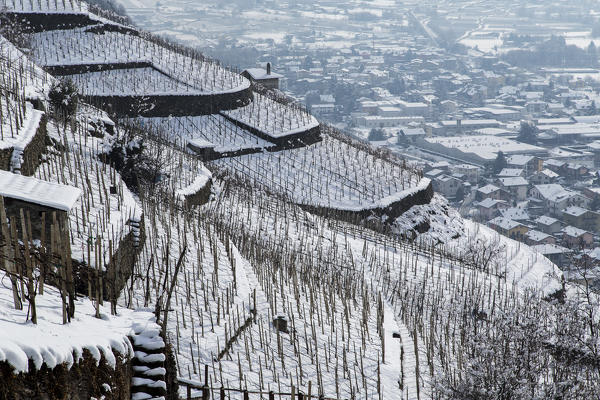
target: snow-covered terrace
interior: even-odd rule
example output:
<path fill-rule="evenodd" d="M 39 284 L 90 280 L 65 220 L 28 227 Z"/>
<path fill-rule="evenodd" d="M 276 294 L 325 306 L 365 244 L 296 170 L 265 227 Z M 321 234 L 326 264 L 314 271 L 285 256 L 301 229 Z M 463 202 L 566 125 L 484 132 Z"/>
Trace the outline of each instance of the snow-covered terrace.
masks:
<path fill-rule="evenodd" d="M 191 139 L 195 141 L 200 140 L 204 140 L 204 147 L 212 147 L 215 151 L 220 153 L 237 151 L 247 149 L 257 149 L 273 146 L 273 144 L 262 139 L 245 130 L 232 123 L 220 115 L 205 115 L 207 116 L 184 117 L 150 118 L 140 118 L 139 121 L 145 126 L 149 126 L 160 129 L 170 136 L 171 141 L 184 147 Z"/>
<path fill-rule="evenodd" d="M 285 105 L 255 92 L 254 97 L 254 101 L 247 106 L 228 111 L 223 111 L 222 114 L 249 127 L 257 130 L 272 138 L 280 138 L 305 132 L 310 130 L 319 126 L 318 120 L 305 111 L 297 108 Z"/>
<path fill-rule="evenodd" d="M 32 34 L 32 47 L 36 49 L 34 59 L 42 65 L 48 67 L 82 65 L 117 64 L 137 62 L 142 62 L 151 64 L 153 68 L 203 94 L 227 93 L 243 90 L 250 86 L 250 82 L 240 75 L 226 69 L 214 62 L 207 60 L 202 60 L 175 52 L 137 35 L 114 32 L 106 32 L 99 34 L 89 32 L 84 28 L 77 28 L 72 30 L 55 30 Z"/>
<path fill-rule="evenodd" d="M 323 141 L 306 147 L 272 153 L 260 153 L 227 159 L 216 160 L 214 164 L 250 178 L 258 185 L 274 192 L 284 194 L 297 203 L 306 205 L 332 208 L 350 211 L 358 211 L 388 206 L 419 190 L 425 190 L 429 183 L 429 179 L 421 179 L 415 171 L 405 168 L 401 165 L 379 158 L 365 151 L 325 135 Z"/>

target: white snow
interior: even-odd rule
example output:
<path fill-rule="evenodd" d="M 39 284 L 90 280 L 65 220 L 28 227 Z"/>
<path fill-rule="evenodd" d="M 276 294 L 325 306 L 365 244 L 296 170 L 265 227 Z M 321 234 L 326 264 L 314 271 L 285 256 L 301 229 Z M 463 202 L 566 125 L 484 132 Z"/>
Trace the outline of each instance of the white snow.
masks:
<path fill-rule="evenodd" d="M 251 83 L 240 75 L 226 69 L 209 60 L 200 60 L 171 51 L 151 41 L 139 36 L 115 32 L 106 32 L 102 34 L 87 32 L 85 27 L 69 30 L 57 30 L 31 34 L 32 45 L 36 50 L 34 56 L 36 61 L 42 65 L 47 66 L 107 64 L 133 62 L 144 62 L 151 63 L 154 71 L 153 75 L 146 74 L 146 79 L 152 79 L 157 88 L 156 93 L 174 93 L 175 89 L 183 92 L 207 94 L 236 92 L 248 88 Z M 131 88 L 118 70 L 101 73 L 113 82 L 114 90 L 119 89 L 118 85 L 125 85 L 121 92 L 128 93 L 125 89 L 131 90 Z M 93 86 L 97 75 L 90 75 L 85 78 L 90 80 L 88 90 L 98 90 Z M 170 81 L 159 76 L 166 75 L 170 77 Z M 141 85 L 136 93 L 143 93 Z M 131 69 L 126 75 L 135 74 Z M 145 82 L 137 80 L 139 85 Z M 161 84 L 164 90 L 158 90 Z"/>
<path fill-rule="evenodd" d="M 82 192 L 79 188 L 74 187 L 42 180 L 32 177 L 28 177 L 0 170 L 0 195 L 6 197 L 42 205 L 69 212 L 75 205 Z"/>
<path fill-rule="evenodd" d="M 75 304 L 76 310 L 75 317 L 66 325 L 62 325 L 62 304 L 60 293 L 54 287 L 46 286 L 44 295 L 35 296 L 38 314 L 38 325 L 26 321 L 27 308 L 26 303 L 23 310 L 14 310 L 13 305 L 13 295 L 8 277 L 5 275 L 0 278 L 0 361 L 7 361 L 17 372 L 29 372 L 28 360 L 32 360 L 36 369 L 40 369 L 44 362 L 50 369 L 62 363 L 70 367 L 81 359 L 84 349 L 88 350 L 98 363 L 102 355 L 113 369 L 116 361 L 113 350 L 127 357 L 133 356 L 133 349 L 127 336 L 131 334 L 134 322 L 153 323 L 154 316 L 150 312 L 119 309 L 119 316 L 111 316 L 108 308 L 101 307 L 101 320 L 94 317 L 95 309 L 93 304 L 85 298 L 77 300 Z"/>
<path fill-rule="evenodd" d="M 220 113 L 259 131 L 270 137 L 279 138 L 303 132 L 319 126 L 318 120 L 306 112 L 280 103 L 255 92 L 253 102 L 246 106 L 228 111 L 223 111 Z"/>
<path fill-rule="evenodd" d="M 379 158 L 363 150 L 340 141 L 324 134 L 323 141 L 306 147 L 284 151 L 260 153 L 227 159 L 216 160 L 213 164 L 234 172 L 243 177 L 251 179 L 261 187 L 284 194 L 294 202 L 301 204 L 355 211 L 384 207 L 419 190 L 426 188 L 429 183 L 429 179 L 421 179 L 416 172 L 399 164 Z"/>

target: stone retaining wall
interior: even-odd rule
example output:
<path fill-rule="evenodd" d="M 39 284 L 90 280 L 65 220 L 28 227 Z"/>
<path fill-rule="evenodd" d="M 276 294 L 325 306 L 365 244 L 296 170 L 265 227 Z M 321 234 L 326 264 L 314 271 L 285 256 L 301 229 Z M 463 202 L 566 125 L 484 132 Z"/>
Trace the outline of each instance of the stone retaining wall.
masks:
<path fill-rule="evenodd" d="M 112 256 L 112 261 L 109 262 L 106 270 L 102 272 L 102 291 L 104 300 L 110 300 L 109 295 L 109 287 L 114 279 L 117 297 L 125 287 L 127 282 L 132 275 L 134 266 L 138 255 L 143 247 L 145 240 L 144 218 L 142 217 L 140 222 L 139 243 L 136 241 L 133 230 L 122 238 Z M 81 294 L 88 295 L 88 277 L 91 273 L 91 283 L 92 291 L 94 294 L 98 283 L 95 278 L 96 270 L 91 268 L 87 265 L 73 260 L 73 268 L 75 291 Z"/>
<path fill-rule="evenodd" d="M 282 137 L 272 137 L 258 129 L 241 122 L 230 117 L 224 113 L 220 114 L 229 121 L 239 127 L 246 130 L 255 135 L 276 145 L 266 150 L 271 151 L 278 151 L 308 146 L 308 145 L 316 143 L 322 140 L 321 133 L 321 129 L 320 125 L 317 126 L 298 133 L 293 134 Z"/>
<path fill-rule="evenodd" d="M 370 217 L 380 217 L 387 216 L 390 220 L 394 220 L 414 206 L 419 205 L 429 204 L 434 194 L 431 181 L 428 186 L 422 190 L 416 192 L 405 197 L 398 201 L 392 203 L 386 207 L 381 207 L 357 211 L 353 211 L 314 206 L 302 205 L 302 208 L 314 214 L 326 216 L 340 220 L 356 224 L 362 224 Z"/>
<path fill-rule="evenodd" d="M 90 18 L 88 14 L 62 13 L 33 13 L 25 12 L 21 13 L 8 11 L 2 14 L 4 17 L 21 25 L 26 32 L 42 32 L 50 30 L 69 29 L 97 24 L 99 22 Z"/>
<path fill-rule="evenodd" d="M 46 150 L 46 143 L 48 138 L 47 133 L 47 119 L 46 115 L 43 115 L 35 135 L 30 142 L 25 148 L 22 155 L 23 160 L 21 167 L 21 174 L 27 176 L 33 176 L 42 161 L 42 156 Z"/>
<path fill-rule="evenodd" d="M 12 155 L 13 149 L 12 147 L 4 149 L 0 149 L 0 170 L 4 170 L 6 171 L 10 170 L 10 163 Z"/>
<path fill-rule="evenodd" d="M 50 370 L 44 363 L 40 370 L 36 369 L 33 361 L 29 359 L 29 372 L 25 373 L 14 374 L 14 369 L 6 361 L 0 362 L 0 399 L 23 400 L 33 399 L 44 400 L 88 400 L 92 398 L 111 400 L 130 400 L 131 365 L 131 361 L 125 356 L 115 352 L 116 362 L 114 369 L 108 365 L 103 354 L 98 365 L 89 350 L 83 349 L 83 358 L 69 369 L 64 363 Z M 110 386 L 110 391 L 103 387 L 104 383 Z"/>
<path fill-rule="evenodd" d="M 64 76 L 81 74 L 89 72 L 94 72 L 123 69 L 144 68 L 153 68 L 152 63 L 147 61 L 134 61 L 130 62 L 117 62 L 113 63 L 91 64 L 56 65 L 50 66 L 45 66 L 44 69 L 49 73 L 53 75 L 59 75 Z"/>
<path fill-rule="evenodd" d="M 248 105 L 252 100 L 252 94 L 251 87 L 234 92 L 200 95 L 187 95 L 183 93 L 176 95 L 151 95 L 145 96 L 141 95 L 127 96 L 85 96 L 84 100 L 88 103 L 99 107 L 118 118 L 125 117 L 142 117 L 194 116 L 214 114 L 222 110 L 230 110 Z"/>

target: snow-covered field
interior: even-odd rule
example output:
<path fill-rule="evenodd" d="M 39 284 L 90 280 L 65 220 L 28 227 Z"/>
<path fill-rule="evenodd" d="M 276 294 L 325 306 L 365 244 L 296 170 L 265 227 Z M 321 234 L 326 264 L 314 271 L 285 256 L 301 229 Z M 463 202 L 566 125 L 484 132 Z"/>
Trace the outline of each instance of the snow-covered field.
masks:
<path fill-rule="evenodd" d="M 324 135 L 323 141 L 306 147 L 272 153 L 261 153 L 214 161 L 214 165 L 225 169 L 266 189 L 286 196 L 296 203 L 317 206 L 328 207 L 345 210 L 358 210 L 372 208 L 382 205 L 381 201 L 417 186 L 421 180 L 418 172 L 400 164 L 382 159 L 361 149 L 340 141 L 328 135 Z"/>
<path fill-rule="evenodd" d="M 254 128 L 270 137 L 279 138 L 307 131 L 320 125 L 315 118 L 305 111 L 294 107 L 282 104 L 255 92 L 253 102 L 247 106 L 228 111 L 221 112 L 227 116 L 250 127 Z"/>
<path fill-rule="evenodd" d="M 29 372 L 28 360 L 32 360 L 36 369 L 40 369 L 44 363 L 49 369 L 63 363 L 70 367 L 81 359 L 84 350 L 88 350 L 98 362 L 103 355 L 109 365 L 114 367 L 116 361 L 113 351 L 125 356 L 133 356 L 133 350 L 127 336 L 133 334 L 133 324 L 152 324 L 153 314 L 146 311 L 136 311 L 120 307 L 118 316 L 111 315 L 109 306 L 100 306 L 101 319 L 95 318 L 95 305 L 85 297 L 75 301 L 76 313 L 70 323 L 63 325 L 61 294 L 57 289 L 47 286 L 43 295 L 37 294 L 36 299 L 38 314 L 37 326 L 28 321 L 28 309 L 16 310 L 13 306 L 13 295 L 8 277 L 3 275 L 0 280 L 0 361 L 6 361 L 18 372 Z"/>
<path fill-rule="evenodd" d="M 70 76 L 81 92 L 86 95 L 97 96 L 170 95 L 176 94 L 181 95 L 197 95 L 202 94 L 202 92 L 184 83 L 178 81 L 152 68 L 148 67 L 146 68 L 123 69 L 95 72 L 91 72 Z"/>
<path fill-rule="evenodd" d="M 99 34 L 86 31 L 85 27 L 69 30 L 57 30 L 31 34 L 32 47 L 35 49 L 34 56 L 35 61 L 44 66 L 54 66 L 90 64 L 108 64 L 134 62 L 148 62 L 157 70 L 179 82 L 182 86 L 179 90 L 184 92 L 194 90 L 205 94 L 238 91 L 249 87 L 249 82 L 240 75 L 226 69 L 212 61 L 174 51 L 145 38 L 136 35 L 113 32 L 106 32 Z"/>
<path fill-rule="evenodd" d="M 204 141 L 206 145 L 214 146 L 214 150 L 218 152 L 227 152 L 248 149 L 264 148 L 274 145 L 258 137 L 232 123 L 219 114 L 213 115 L 186 117 L 148 118 L 139 118 L 138 120 L 143 126 L 164 131 L 169 137 L 172 142 L 181 147 L 185 147 L 188 141 Z"/>
<path fill-rule="evenodd" d="M 23 0 L 0 0 L 0 7 L 14 12 L 29 13 L 54 13 L 77 14 L 86 14 L 88 11 L 88 4 L 80 0 L 33 0 L 29 1 Z"/>

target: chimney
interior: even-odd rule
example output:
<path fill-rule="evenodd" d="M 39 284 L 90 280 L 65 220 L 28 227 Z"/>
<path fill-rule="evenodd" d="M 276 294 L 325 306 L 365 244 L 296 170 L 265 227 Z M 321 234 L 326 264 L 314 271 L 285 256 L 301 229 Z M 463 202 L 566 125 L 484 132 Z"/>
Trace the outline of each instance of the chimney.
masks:
<path fill-rule="evenodd" d="M 267 64 L 267 75 L 270 75 L 271 73 L 271 64 L 269 61 Z"/>

